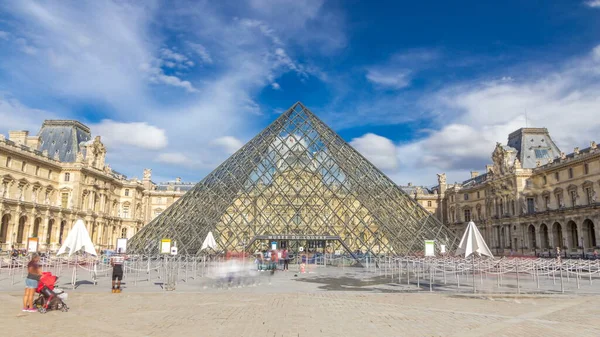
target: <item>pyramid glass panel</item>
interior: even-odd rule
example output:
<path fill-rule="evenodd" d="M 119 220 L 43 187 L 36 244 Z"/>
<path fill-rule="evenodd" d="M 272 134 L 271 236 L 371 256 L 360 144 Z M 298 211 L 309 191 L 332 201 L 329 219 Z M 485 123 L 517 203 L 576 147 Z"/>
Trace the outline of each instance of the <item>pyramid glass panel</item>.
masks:
<path fill-rule="evenodd" d="M 176 241 L 180 253 L 199 254 L 202 243 L 209 232 L 213 233 L 220 252 L 254 251 L 269 248 L 272 240 L 293 251 L 302 247 L 316 252 L 362 254 L 405 254 L 418 253 L 424 251 L 424 240 L 436 240 L 436 248 L 445 245 L 450 251 L 456 247 L 456 237 L 449 230 L 305 107 L 300 102 L 296 104 L 224 162 L 175 203 L 136 234 L 129 243 L 129 250 L 137 253 L 158 254 L 159 242 L 163 237 Z"/>

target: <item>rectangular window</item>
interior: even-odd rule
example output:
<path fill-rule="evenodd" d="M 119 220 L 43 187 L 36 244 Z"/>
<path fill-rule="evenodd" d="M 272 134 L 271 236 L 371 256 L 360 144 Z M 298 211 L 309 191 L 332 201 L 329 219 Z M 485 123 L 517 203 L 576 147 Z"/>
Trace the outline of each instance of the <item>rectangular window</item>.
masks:
<path fill-rule="evenodd" d="M 478 191 L 477 193 L 477 197 L 479 200 L 480 196 L 480 191 Z"/>
<path fill-rule="evenodd" d="M 125 189 L 125 196 L 129 196 L 129 189 Z"/>
<path fill-rule="evenodd" d="M 570 179 L 574 178 L 573 177 L 573 168 L 569 168 L 568 171 L 569 180 Z"/>
<path fill-rule="evenodd" d="M 547 149 L 536 149 L 534 150 L 536 159 L 546 159 L 551 158 L 549 153 Z"/>
<path fill-rule="evenodd" d="M 556 195 L 557 202 L 559 207 L 560 208 L 564 207 L 563 198 L 563 197 L 562 193 L 560 193 Z"/>
<path fill-rule="evenodd" d="M 543 183 L 543 185 L 546 185 L 547 183 L 547 177 L 545 176 L 542 177 Z"/>
<path fill-rule="evenodd" d="M 48 179 L 52 179 L 52 170 L 49 170 L 48 175 Z"/>
<path fill-rule="evenodd" d="M 589 167 L 588 163 L 585 163 L 584 166 L 584 173 L 585 175 L 589 174 Z"/>
<path fill-rule="evenodd" d="M 469 209 L 465 209 L 467 210 L 464 210 L 464 216 L 465 222 L 470 222 L 471 220 L 471 211 Z"/>
<path fill-rule="evenodd" d="M 70 181 L 70 173 L 65 173 L 64 177 L 64 181 L 66 182 Z"/>
<path fill-rule="evenodd" d="M 532 214 L 535 213 L 535 207 L 534 198 L 527 198 L 527 210 L 528 214 Z"/>
<path fill-rule="evenodd" d="M 593 193 L 594 193 L 592 188 L 591 187 L 587 187 L 586 190 L 587 200 L 587 204 L 590 205 L 594 202 L 593 197 Z"/>
<path fill-rule="evenodd" d="M 469 194 L 465 193 L 467 194 L 464 194 L 464 200 L 469 200 Z"/>
<path fill-rule="evenodd" d="M 26 172 L 27 167 L 27 163 L 24 161 L 23 160 L 21 170 L 22 172 Z"/>
<path fill-rule="evenodd" d="M 555 172 L 555 181 L 558 181 L 556 182 L 560 181 L 559 176 L 559 172 Z"/>
<path fill-rule="evenodd" d="M 545 208 L 546 210 L 550 210 L 550 198 L 549 196 L 545 196 L 544 198 Z"/>
<path fill-rule="evenodd" d="M 61 207 L 64 208 L 68 208 L 68 193 L 62 193 L 61 196 Z"/>
<path fill-rule="evenodd" d="M 6 167 L 11 168 L 12 160 L 12 158 L 11 157 L 7 157 L 6 162 Z"/>
<path fill-rule="evenodd" d="M 35 175 L 38 176 L 39 175 L 40 167 L 38 166 L 36 166 Z"/>
<path fill-rule="evenodd" d="M 576 191 L 572 191 L 570 192 L 571 200 L 572 207 L 575 207 L 576 205 L 577 192 Z"/>
<path fill-rule="evenodd" d="M 427 204 L 428 207 L 432 207 L 432 202 L 430 201 L 428 201 Z"/>

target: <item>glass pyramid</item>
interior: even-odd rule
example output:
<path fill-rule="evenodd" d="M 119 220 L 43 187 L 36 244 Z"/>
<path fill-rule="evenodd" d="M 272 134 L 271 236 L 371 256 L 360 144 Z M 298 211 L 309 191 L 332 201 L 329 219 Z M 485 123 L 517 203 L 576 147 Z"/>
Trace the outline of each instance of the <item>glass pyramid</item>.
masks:
<path fill-rule="evenodd" d="M 436 240 L 436 249 L 443 245 L 452 250 L 456 244 L 456 237 L 446 227 L 405 193 L 392 181 L 300 103 L 296 103 L 271 124 L 213 171 L 175 203 L 143 228 L 129 242 L 128 252 L 152 254 L 158 253 L 160 239 L 167 238 L 175 241 L 181 254 L 198 254 L 207 233 L 212 232 L 218 245 L 217 251 L 224 252 L 256 251 L 271 247 L 272 241 L 289 249 L 335 252 L 356 256 L 362 254 L 407 254 L 424 252 L 424 240 Z"/>

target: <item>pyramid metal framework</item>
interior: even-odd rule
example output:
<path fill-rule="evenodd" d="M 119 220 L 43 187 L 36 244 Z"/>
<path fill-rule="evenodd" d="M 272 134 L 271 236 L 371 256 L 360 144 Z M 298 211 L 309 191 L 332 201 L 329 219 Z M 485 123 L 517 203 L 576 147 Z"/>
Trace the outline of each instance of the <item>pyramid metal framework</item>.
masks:
<path fill-rule="evenodd" d="M 129 242 L 128 251 L 147 254 L 158 253 L 160 239 L 167 238 L 176 242 L 179 252 L 185 254 L 198 254 L 203 241 L 209 232 L 213 233 L 221 252 L 255 251 L 269 247 L 271 241 L 276 240 L 290 249 L 302 247 L 355 254 L 407 254 L 424 252 L 424 240 L 436 240 L 436 250 L 442 245 L 453 251 L 457 243 L 455 235 L 304 106 L 298 102 L 209 174 L 192 189 L 138 232 Z"/>

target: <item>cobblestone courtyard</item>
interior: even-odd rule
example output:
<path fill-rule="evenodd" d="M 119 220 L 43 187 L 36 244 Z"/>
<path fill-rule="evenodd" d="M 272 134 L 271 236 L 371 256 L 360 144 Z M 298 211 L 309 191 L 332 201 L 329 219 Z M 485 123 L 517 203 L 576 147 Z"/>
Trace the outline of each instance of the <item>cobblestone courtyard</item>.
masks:
<path fill-rule="evenodd" d="M 22 293 L 15 287 L 3 287 L 0 296 L 0 325 L 5 336 L 30 336 L 42 333 L 47 336 L 228 336 L 509 336 L 600 336 L 600 323 L 597 319 L 599 295 L 554 295 L 548 296 L 518 295 L 459 295 L 448 292 L 388 292 L 381 288 L 377 290 L 350 282 L 342 278 L 323 281 L 308 275 L 296 278 L 290 273 L 278 273 L 270 281 L 263 275 L 261 285 L 228 289 L 201 286 L 197 283 L 180 283 L 175 292 L 162 292 L 154 285 L 127 287 L 122 294 L 110 294 L 108 283 L 102 281 L 99 285 L 82 284 L 75 290 L 69 290 L 68 304 L 72 308 L 68 313 L 50 312 L 44 315 L 37 313 L 24 313 L 20 311 Z M 345 284 L 336 290 L 327 290 L 336 282 Z"/>

